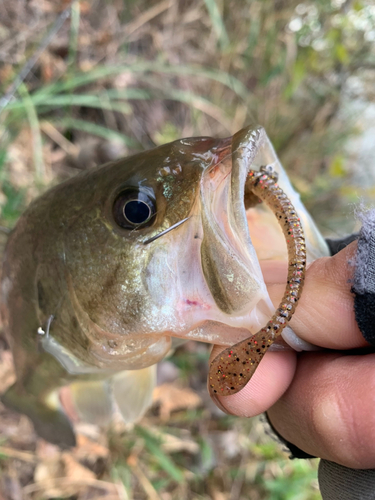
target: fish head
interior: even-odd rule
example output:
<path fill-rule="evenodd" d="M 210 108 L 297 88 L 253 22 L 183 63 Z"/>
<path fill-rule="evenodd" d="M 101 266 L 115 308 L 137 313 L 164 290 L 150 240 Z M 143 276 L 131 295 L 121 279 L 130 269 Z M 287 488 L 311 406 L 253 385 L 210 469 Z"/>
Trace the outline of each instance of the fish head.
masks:
<path fill-rule="evenodd" d="M 309 247 L 319 256 L 326 253 L 325 245 L 287 178 L 262 127 L 247 127 L 228 139 L 215 139 L 207 137 L 183 139 L 97 168 L 68 182 L 54 197 L 54 206 L 61 210 L 64 271 L 70 301 L 77 323 L 84 334 L 87 359 L 99 367 L 110 367 L 114 369 L 139 369 L 153 364 L 163 358 L 170 349 L 171 338 L 191 339 L 228 346 L 246 338 L 265 324 L 274 310 L 260 269 L 258 254 L 251 238 L 251 211 L 257 203 L 247 185 L 248 171 L 269 164 L 279 173 L 281 186 L 293 200 L 311 231 Z M 267 241 L 267 228 L 264 237 L 257 237 L 264 247 L 273 246 L 276 258 L 286 252 L 281 231 L 275 241 Z M 257 217 L 255 226 L 261 227 L 263 218 L 268 227 L 277 226 L 276 218 L 271 224 L 268 213 Z M 59 342 L 71 346 L 60 336 Z"/>

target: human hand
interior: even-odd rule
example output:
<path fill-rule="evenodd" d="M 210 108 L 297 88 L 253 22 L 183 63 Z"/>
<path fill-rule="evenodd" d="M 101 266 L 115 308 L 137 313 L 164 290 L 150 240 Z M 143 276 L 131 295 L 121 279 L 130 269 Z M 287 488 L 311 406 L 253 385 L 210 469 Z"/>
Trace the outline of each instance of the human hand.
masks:
<path fill-rule="evenodd" d="M 301 299 L 290 325 L 297 335 L 308 342 L 329 350 L 297 353 L 293 351 L 267 352 L 251 380 L 239 393 L 226 397 L 218 397 L 217 403 L 224 411 L 240 416 L 250 417 L 266 411 L 273 426 L 285 440 L 292 443 L 307 453 L 353 468 L 375 468 L 375 407 L 372 396 L 375 392 L 375 353 L 361 354 L 344 351 L 369 347 L 355 322 L 354 299 L 351 290 L 354 267 L 348 263 L 355 257 L 357 243 L 354 242 L 333 257 L 319 259 L 309 266 Z M 273 303 L 277 305 L 285 289 L 286 271 L 285 263 L 263 263 L 262 269 Z M 218 346 L 213 349 L 212 360 L 223 348 Z"/>

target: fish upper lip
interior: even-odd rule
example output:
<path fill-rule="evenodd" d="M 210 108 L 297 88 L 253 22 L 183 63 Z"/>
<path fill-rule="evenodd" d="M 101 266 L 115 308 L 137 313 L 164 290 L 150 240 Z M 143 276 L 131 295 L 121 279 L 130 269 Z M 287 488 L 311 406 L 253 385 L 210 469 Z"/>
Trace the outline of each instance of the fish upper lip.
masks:
<path fill-rule="evenodd" d="M 201 301 L 194 301 L 194 295 L 184 296 L 191 299 L 191 306 L 189 326 L 184 331 L 170 333 L 173 336 L 225 345 L 230 345 L 247 337 L 252 330 L 258 331 L 270 314 L 268 296 L 256 253 L 251 241 L 246 214 L 244 195 L 248 173 L 254 167 L 254 163 L 263 143 L 263 129 L 258 127 L 254 129 L 245 129 L 236 134 L 230 140 L 226 139 L 219 144 L 214 161 L 202 176 L 200 196 L 201 205 L 203 237 L 200 251 L 202 268 L 208 294 L 206 313 L 203 309 L 205 295 L 201 295 Z M 215 266 L 205 271 L 204 267 L 207 260 L 216 262 Z M 216 273 L 216 282 L 209 280 Z M 218 300 L 221 292 L 223 296 Z M 255 307 L 261 302 L 260 307 Z"/>
<path fill-rule="evenodd" d="M 260 148 L 263 136 L 262 128 L 243 130 L 233 136 L 231 143 L 203 176 L 201 188 L 202 212 L 202 220 L 204 237 L 201 248 L 201 259 L 203 272 L 208 287 L 214 300 L 221 311 L 229 315 L 240 316 L 253 309 L 264 294 L 265 286 L 255 250 L 251 242 L 245 208 L 244 197 L 247 175 Z"/>
<path fill-rule="evenodd" d="M 238 248 L 243 258 L 247 257 L 242 251 L 250 252 L 252 260 L 257 258 L 254 248 L 252 244 L 246 215 L 245 198 L 245 190 L 249 172 L 253 169 L 256 158 L 259 153 L 265 137 L 265 132 L 262 126 L 257 126 L 253 128 L 246 128 L 241 130 L 232 137 L 232 164 L 231 187 L 231 204 L 233 208 L 236 230 L 241 238 L 241 244 Z"/>

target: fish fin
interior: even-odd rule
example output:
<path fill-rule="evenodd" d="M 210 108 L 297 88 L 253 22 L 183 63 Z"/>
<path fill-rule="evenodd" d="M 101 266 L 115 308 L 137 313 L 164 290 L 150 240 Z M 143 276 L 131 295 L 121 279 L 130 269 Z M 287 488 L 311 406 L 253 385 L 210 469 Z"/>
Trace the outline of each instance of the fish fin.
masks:
<path fill-rule="evenodd" d="M 120 412 L 123 418 L 126 423 L 134 423 L 140 420 L 152 403 L 153 391 L 156 384 L 156 364 L 146 368 L 139 370 L 124 371 L 117 374 L 112 378 L 112 386 L 113 396 Z"/>
<path fill-rule="evenodd" d="M 58 409 L 57 399 L 52 397 L 45 400 L 36 398 L 30 395 L 24 393 L 20 394 L 17 389 L 16 384 L 14 384 L 0 397 L 3 404 L 9 408 L 26 415 L 31 419 L 38 435 L 44 439 L 63 448 L 68 448 L 76 445 L 75 435 L 72 427 L 68 419 L 64 413 Z"/>
<path fill-rule="evenodd" d="M 94 380 L 90 381 L 75 382 L 69 385 L 71 399 L 78 416 L 82 420 L 89 423 L 101 426 L 109 425 L 113 412 L 113 405 L 110 386 L 108 380 Z"/>

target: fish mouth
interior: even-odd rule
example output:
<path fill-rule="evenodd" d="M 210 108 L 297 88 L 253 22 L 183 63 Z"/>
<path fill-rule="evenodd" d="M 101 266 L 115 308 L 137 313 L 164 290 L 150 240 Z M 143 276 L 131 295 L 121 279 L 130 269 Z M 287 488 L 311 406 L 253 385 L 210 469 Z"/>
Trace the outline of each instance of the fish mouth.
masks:
<path fill-rule="evenodd" d="M 194 199 L 184 215 L 182 223 L 141 248 L 146 256 L 139 271 L 140 308 L 136 315 L 130 315 L 130 320 L 122 314 L 108 322 L 108 316 L 95 318 L 95 323 L 82 308 L 77 297 L 75 309 L 78 321 L 89 340 L 91 361 L 96 366 L 110 366 L 116 369 L 136 369 L 146 367 L 162 359 L 169 349 L 171 338 L 190 339 L 225 346 L 230 346 L 248 337 L 264 326 L 273 314 L 274 307 L 269 297 L 249 229 L 246 210 L 254 201 L 251 191 L 251 181 L 247 181 L 250 170 L 259 170 L 261 166 L 272 165 L 279 174 L 279 186 L 292 198 L 294 207 L 301 207 L 298 196 L 293 190 L 262 127 L 248 127 L 228 139 L 216 140 L 211 138 L 185 139 L 169 145 L 170 150 L 185 154 L 183 168 L 194 169 L 193 179 L 186 189 L 194 188 Z M 269 245 L 267 234 L 261 233 L 261 237 Z"/>
<path fill-rule="evenodd" d="M 122 339 L 124 350 L 118 345 L 117 349 L 104 350 L 101 344 L 95 355 L 108 363 L 120 363 L 126 369 L 143 368 L 162 358 L 168 349 L 171 337 L 200 341 L 227 346 L 242 340 L 260 329 L 271 316 L 274 308 L 269 298 L 256 253 L 251 241 L 246 214 L 246 206 L 249 196 L 247 182 L 248 174 L 251 169 L 259 169 L 264 159 L 260 153 L 264 139 L 264 130 L 260 127 L 243 129 L 231 138 L 217 141 L 215 147 L 206 155 L 211 159 L 203 168 L 196 202 L 189 220 L 173 231 L 156 241 L 151 251 L 145 272 L 145 285 L 150 299 L 147 318 L 143 318 L 138 331 Z M 127 345 L 131 338 L 135 349 L 128 353 Z M 96 341 L 102 344 L 102 335 Z M 142 346 L 142 339 L 147 343 Z"/>
<path fill-rule="evenodd" d="M 265 137 L 264 129 L 260 127 L 243 129 L 233 136 L 230 147 L 230 154 L 208 170 L 202 182 L 202 217 L 204 238 L 201 245 L 202 267 L 205 278 L 214 299 L 220 310 L 229 315 L 241 316 L 256 306 L 260 300 L 266 293 L 264 282 L 256 253 L 251 241 L 246 214 L 246 206 L 258 202 L 257 198 L 252 194 L 247 183 L 249 170 L 259 169 L 261 160 L 258 156 Z"/>
<path fill-rule="evenodd" d="M 148 325 L 151 331 L 158 330 L 162 335 L 229 346 L 246 338 L 260 329 L 272 315 L 274 308 L 268 294 L 255 249 L 251 240 L 246 213 L 248 204 L 253 202 L 247 181 L 249 170 L 258 170 L 267 161 L 263 147 L 265 133 L 262 127 L 243 129 L 231 138 L 220 140 L 211 152 L 213 160 L 202 173 L 199 193 L 193 216 L 177 230 L 169 234 L 168 249 L 163 257 L 162 249 L 150 260 L 149 277 L 157 276 L 157 265 L 164 260 L 163 277 L 158 279 L 150 278 L 148 284 L 149 295 L 158 297 L 157 314 L 151 316 L 156 323 Z M 191 242 L 181 246 L 181 241 Z M 156 268 L 151 268 L 154 259 Z M 162 281 L 166 286 L 161 289 Z M 163 328 L 167 323 L 169 328 Z"/>
<path fill-rule="evenodd" d="M 250 191 L 247 182 L 249 170 L 258 170 L 265 160 L 262 148 L 265 134 L 261 127 L 244 129 L 233 136 L 216 142 L 215 146 L 206 153 L 209 160 L 203 169 L 196 201 L 189 219 L 177 229 L 166 235 L 154 249 L 148 263 L 146 284 L 149 296 L 156 299 L 151 305 L 149 319 L 145 322 L 143 331 L 164 336 L 200 341 L 227 346 L 242 340 L 260 329 L 272 315 L 274 308 L 268 294 L 256 253 L 251 241 L 246 214 L 246 208 Z"/>
<path fill-rule="evenodd" d="M 201 153 L 195 155 L 203 166 L 196 201 L 188 220 L 175 230 L 151 243 L 147 265 L 143 272 L 145 289 L 147 293 L 147 313 L 136 325 L 137 331 L 131 331 L 126 336 L 97 330 L 90 324 L 91 355 L 95 364 L 111 366 L 116 369 L 133 369 L 144 368 L 162 359 L 169 350 L 171 338 L 189 339 L 227 346 L 240 341 L 259 330 L 271 316 L 274 309 L 269 297 L 249 231 L 246 215 L 246 207 L 249 197 L 247 181 L 249 170 L 258 170 L 265 160 L 262 150 L 265 134 L 261 127 L 243 129 L 231 138 L 217 141 L 204 158 Z"/>

